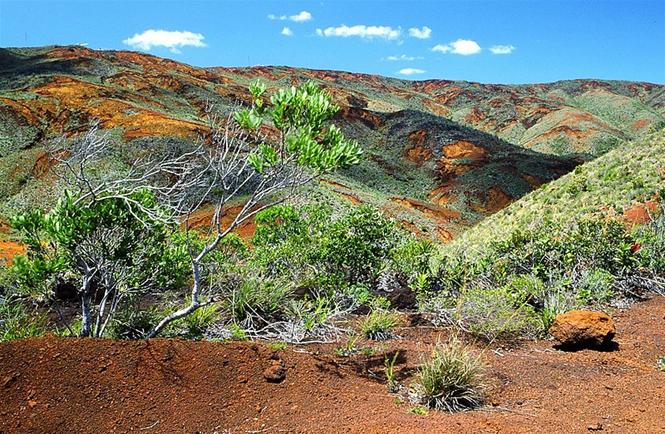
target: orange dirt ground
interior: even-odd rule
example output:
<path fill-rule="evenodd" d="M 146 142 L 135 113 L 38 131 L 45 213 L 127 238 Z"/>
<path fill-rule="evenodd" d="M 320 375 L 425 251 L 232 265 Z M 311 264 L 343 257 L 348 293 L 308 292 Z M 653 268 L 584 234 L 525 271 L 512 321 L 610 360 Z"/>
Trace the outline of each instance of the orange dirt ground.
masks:
<path fill-rule="evenodd" d="M 388 394 L 383 376 L 383 355 L 343 357 L 334 356 L 334 345 L 291 346 L 278 352 L 260 343 L 224 343 L 171 340 L 121 341 L 47 337 L 0 343 L 0 433 L 122 432 L 161 433 L 301 432 L 314 433 L 347 432 L 386 433 L 576 433 L 596 431 L 615 433 L 653 433 L 665 431 L 665 374 L 655 369 L 656 358 L 665 354 L 665 298 L 659 296 L 616 314 L 618 350 L 611 352 L 564 352 L 553 350 L 550 341 L 531 342 L 514 349 L 491 348 L 484 352 L 490 367 L 488 375 L 490 386 L 487 406 L 480 410 L 454 414 L 432 411 L 426 416 L 409 413 L 410 404 L 397 402 L 395 395 Z M 423 327 L 409 327 L 398 330 L 402 338 L 375 345 L 401 351 L 397 367 L 398 381 L 407 385 L 413 380 L 414 368 L 435 341 L 448 335 L 449 330 Z M 282 359 L 287 369 L 286 379 L 278 384 L 266 382 L 262 374 L 273 359 Z"/>

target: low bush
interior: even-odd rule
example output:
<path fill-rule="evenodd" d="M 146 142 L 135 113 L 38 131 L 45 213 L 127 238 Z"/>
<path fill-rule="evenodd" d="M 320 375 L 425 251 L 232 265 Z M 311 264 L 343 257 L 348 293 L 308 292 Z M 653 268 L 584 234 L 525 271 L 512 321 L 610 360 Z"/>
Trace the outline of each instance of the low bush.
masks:
<path fill-rule="evenodd" d="M 537 337 L 543 333 L 542 322 L 534 308 L 524 302 L 516 303 L 512 295 L 503 288 L 491 289 L 479 288 L 465 292 L 459 299 L 456 312 L 458 325 L 463 329 L 487 341 L 493 341 L 497 339 L 514 339 L 522 336 Z"/>
<path fill-rule="evenodd" d="M 363 335 L 368 338 L 374 340 L 383 340 L 391 338 L 393 335 L 392 330 L 399 326 L 401 322 L 399 314 L 381 309 L 374 309 L 366 317 L 361 320 L 360 325 L 360 329 Z"/>
<path fill-rule="evenodd" d="M 413 386 L 414 394 L 419 403 L 433 409 L 452 411 L 461 411 L 475 408 L 483 404 L 485 385 L 485 366 L 481 356 L 475 354 L 471 348 L 463 344 L 458 338 L 453 336 L 445 343 L 438 342 L 431 354 L 430 358 L 422 363 L 418 369 L 417 378 Z"/>
<path fill-rule="evenodd" d="M 141 310 L 132 308 L 125 308 L 115 315 L 109 331 L 110 338 L 128 340 L 144 339 L 146 336 L 160 320 L 162 312 L 154 308 Z"/>
<path fill-rule="evenodd" d="M 33 309 L 29 309 L 22 300 L 7 298 L 0 298 L 0 342 L 42 335 L 46 329 L 46 316 Z"/>

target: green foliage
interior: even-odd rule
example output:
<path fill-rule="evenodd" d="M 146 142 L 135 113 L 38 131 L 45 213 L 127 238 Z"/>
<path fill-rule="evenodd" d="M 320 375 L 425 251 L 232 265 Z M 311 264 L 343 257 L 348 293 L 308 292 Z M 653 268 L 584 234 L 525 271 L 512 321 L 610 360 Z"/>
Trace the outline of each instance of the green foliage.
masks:
<path fill-rule="evenodd" d="M 39 336 L 45 332 L 46 328 L 46 316 L 34 310 L 29 310 L 23 301 L 10 298 L 0 298 L 0 342 L 16 339 Z"/>
<path fill-rule="evenodd" d="M 399 351 L 395 351 L 392 357 L 390 357 L 386 354 L 384 358 L 384 370 L 387 382 L 388 391 L 393 393 L 397 390 L 398 384 L 396 380 L 395 365 L 396 361 L 399 356 Z"/>
<path fill-rule="evenodd" d="M 346 342 L 343 346 L 336 348 L 335 352 L 338 356 L 343 357 L 347 357 L 351 356 L 355 354 L 359 351 L 356 345 L 360 337 L 361 336 L 354 333 L 348 336 Z"/>
<path fill-rule="evenodd" d="M 463 293 L 458 302 L 457 311 L 458 321 L 464 329 L 488 341 L 492 341 L 499 338 L 515 338 L 521 336 L 537 336 L 542 333 L 541 322 L 534 309 L 524 302 L 518 303 L 514 295 L 505 288 L 488 289 L 478 288 Z"/>
<path fill-rule="evenodd" d="M 280 143 L 276 146 L 261 142 L 249 157 L 249 162 L 256 171 L 261 173 L 287 159 L 293 158 L 300 165 L 322 173 L 356 164 L 360 161 L 363 152 L 356 142 L 346 140 L 339 128 L 334 125 L 326 126 L 327 121 L 340 109 L 332 103 L 332 97 L 313 82 L 308 82 L 300 86 L 286 89 L 281 89 L 270 97 L 270 104 L 266 104 L 263 95 L 266 89 L 264 85 L 258 82 L 249 87 L 253 98 L 251 107 L 235 113 L 235 119 L 241 127 L 251 131 L 257 131 L 268 119 L 281 133 Z"/>
<path fill-rule="evenodd" d="M 289 345 L 285 342 L 281 341 L 277 341 L 273 342 L 270 342 L 267 344 L 270 349 L 274 351 L 281 351 L 285 350 L 288 346 Z"/>
<path fill-rule="evenodd" d="M 423 406 L 413 406 L 408 409 L 408 413 L 414 414 L 422 416 L 427 416 L 429 412 L 428 408 Z"/>
<path fill-rule="evenodd" d="M 637 255 L 640 266 L 656 274 L 661 275 L 665 274 L 665 205 L 661 205 L 661 208 L 651 223 L 647 225 L 639 227 L 635 230 L 636 242 L 633 249 L 637 248 Z M 665 198 L 665 190 L 660 192 L 659 197 Z"/>
<path fill-rule="evenodd" d="M 261 276 L 248 276 L 232 288 L 222 288 L 223 303 L 233 318 L 237 321 L 242 321 L 252 315 L 271 315 L 283 308 L 292 290 L 291 286 L 288 282 L 280 280 L 268 279 Z"/>
<path fill-rule="evenodd" d="M 665 356 L 661 356 L 657 361 L 656 365 L 658 369 L 662 372 L 665 372 Z"/>
<path fill-rule="evenodd" d="M 392 330 L 399 326 L 402 323 L 399 314 L 381 309 L 374 309 L 366 317 L 361 320 L 360 325 L 360 330 L 365 337 L 375 340 L 382 340 L 390 338 L 392 335 Z"/>
<path fill-rule="evenodd" d="M 399 240 L 395 223 L 387 219 L 377 209 L 367 206 L 360 206 L 332 224 L 326 234 L 326 238 L 323 244 L 322 258 L 329 267 L 344 274 L 350 284 L 362 283 L 372 284 L 381 268 L 382 263 L 388 259 L 391 252 L 398 244 Z"/>
<path fill-rule="evenodd" d="M 477 407 L 483 403 L 485 385 L 484 375 L 485 367 L 481 357 L 474 354 L 472 350 L 461 342 L 457 337 L 453 336 L 445 343 L 438 343 L 433 350 L 430 358 L 420 365 L 414 386 L 414 390 L 423 405 L 435 409 L 453 411 L 459 411 Z"/>
<path fill-rule="evenodd" d="M 615 294 L 613 290 L 613 285 L 615 278 L 613 274 L 605 270 L 594 268 L 585 271 L 578 285 L 577 294 L 578 298 L 583 304 L 602 303 L 606 303 L 611 300 Z"/>
<path fill-rule="evenodd" d="M 27 255 L 16 257 L 14 270 L 23 288 L 30 292 L 39 291 L 44 293 L 51 289 L 48 284 L 56 273 L 73 272 L 82 274 L 80 255 L 78 249 L 102 231 L 114 231 L 118 238 L 110 242 L 100 241 L 98 253 L 103 260 L 114 261 L 136 274 L 128 282 L 138 282 L 143 280 L 147 274 L 154 271 L 131 266 L 137 258 L 134 254 L 138 250 L 146 255 L 146 262 L 162 267 L 159 274 L 162 285 L 167 285 L 172 280 L 177 283 L 183 272 L 172 252 L 166 248 L 167 238 L 166 228 L 157 221 L 151 221 L 145 216 L 148 223 L 144 224 L 137 220 L 131 204 L 126 201 L 110 197 L 88 204 L 77 202 L 77 196 L 67 192 L 48 214 L 36 209 L 15 216 L 11 222 L 12 226 L 23 235 L 23 241 L 28 247 Z M 130 198 L 147 206 L 156 206 L 152 197 L 145 192 L 139 192 Z"/>
<path fill-rule="evenodd" d="M 115 339 L 131 340 L 144 339 L 159 321 L 162 314 L 159 310 L 155 308 L 140 310 L 132 306 L 131 308 L 126 308 L 121 311 L 114 317 L 113 322 L 109 331 L 109 336 Z"/>
<path fill-rule="evenodd" d="M 187 339 L 198 340 L 202 340 L 209 327 L 220 320 L 221 316 L 218 305 L 214 304 L 208 304 L 196 310 L 191 314 L 170 324 L 166 334 L 175 335 Z"/>

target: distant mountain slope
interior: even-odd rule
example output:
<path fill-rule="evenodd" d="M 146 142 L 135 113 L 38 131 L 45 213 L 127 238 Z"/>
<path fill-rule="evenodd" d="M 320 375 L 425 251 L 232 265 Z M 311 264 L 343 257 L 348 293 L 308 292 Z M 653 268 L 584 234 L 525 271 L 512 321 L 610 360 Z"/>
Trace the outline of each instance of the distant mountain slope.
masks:
<path fill-rule="evenodd" d="M 515 203 L 489 217 L 463 234 L 447 247 L 465 249 L 469 251 L 483 251 L 488 242 L 505 240 L 518 229 L 535 229 L 547 223 L 564 226 L 579 219 L 593 215 L 615 217 L 634 223 L 639 223 L 648 218 L 648 213 L 656 211 L 657 201 L 662 203 L 665 198 L 665 129 L 636 141 L 626 144 L 594 160 L 577 167 L 574 171 L 528 194 Z"/>
<path fill-rule="evenodd" d="M 444 80 L 411 81 L 361 74 L 274 67 L 255 67 L 251 68 L 212 68 L 216 72 L 228 77 L 243 76 L 249 79 L 257 76 L 280 83 L 288 83 L 294 76 L 322 81 L 333 90 L 339 101 L 353 106 L 388 112 L 409 108 L 428 112 L 498 136 L 514 144 L 547 153 L 558 154 L 577 153 L 600 154 L 610 149 L 621 141 L 640 137 L 650 130 L 665 127 L 665 86 L 656 84 L 620 81 L 586 80 L 571 80 L 545 84 L 519 85 L 500 85 Z"/>
<path fill-rule="evenodd" d="M 93 119 L 99 120 L 124 150 L 118 154 L 126 157 L 138 148 L 180 147 L 207 131 L 203 110 L 208 102 L 226 112 L 239 102 L 248 100 L 247 84 L 259 78 L 272 90 L 311 78 L 325 85 L 342 109 L 337 119 L 349 136 L 359 140 L 369 156 L 361 165 L 325 180 L 320 191 L 351 202 L 371 202 L 389 212 L 413 230 L 446 240 L 542 184 L 570 171 L 580 160 L 576 157 L 559 158 L 523 149 L 528 148 L 554 154 L 585 153 L 613 146 L 614 141 L 639 136 L 663 120 L 665 86 L 640 83 L 589 81 L 560 82 L 546 85 L 504 86 L 446 81 L 415 82 L 369 75 L 275 67 L 235 68 L 199 68 L 145 54 L 121 51 L 96 51 L 81 47 L 48 47 L 0 50 L 0 192 L 6 210 L 47 200 L 53 189 L 48 189 L 48 161 L 44 155 L 44 143 L 50 136 L 75 134 L 85 130 Z"/>

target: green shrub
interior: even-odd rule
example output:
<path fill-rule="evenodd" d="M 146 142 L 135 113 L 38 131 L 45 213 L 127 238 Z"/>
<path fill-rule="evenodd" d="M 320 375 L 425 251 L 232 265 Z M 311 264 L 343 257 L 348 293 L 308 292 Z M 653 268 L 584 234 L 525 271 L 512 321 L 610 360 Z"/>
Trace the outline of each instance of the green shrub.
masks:
<path fill-rule="evenodd" d="M 230 288 L 222 288 L 223 292 L 223 303 L 233 318 L 237 321 L 242 321 L 252 316 L 261 315 L 270 316 L 284 307 L 292 291 L 292 285 L 285 281 L 266 278 L 259 276 L 245 276 L 247 277 L 238 284 Z"/>
<path fill-rule="evenodd" d="M 22 301 L 9 298 L 0 298 L 0 342 L 42 335 L 46 329 L 46 316 L 34 310 L 29 310 Z"/>
<path fill-rule="evenodd" d="M 661 356 L 658 360 L 656 365 L 658 369 L 662 372 L 665 372 L 665 356 Z"/>
<path fill-rule="evenodd" d="M 159 321 L 163 313 L 156 308 L 140 310 L 132 306 L 131 308 L 126 308 L 116 314 L 111 325 L 109 332 L 110 337 L 117 339 L 130 340 L 144 339 Z"/>
<path fill-rule="evenodd" d="M 413 386 L 416 395 L 422 404 L 434 409 L 453 411 L 458 411 L 475 408 L 481 405 L 484 397 L 485 381 L 484 377 L 485 367 L 484 363 L 479 355 L 474 354 L 472 350 L 461 342 L 458 338 L 453 336 L 447 343 L 438 342 L 433 350 L 430 359 L 422 363 L 418 370 L 417 378 Z"/>
<path fill-rule="evenodd" d="M 513 295 L 506 292 L 505 288 L 489 289 L 478 288 L 465 292 L 458 301 L 457 313 L 458 321 L 462 328 L 486 340 L 491 341 L 501 338 L 506 339 L 512 339 L 522 336 L 536 337 L 542 333 L 542 323 L 533 307 L 525 303 L 516 306 Z"/>
<path fill-rule="evenodd" d="M 573 294 L 554 287 L 544 297 L 543 308 L 539 313 L 542 323 L 542 330 L 545 332 L 549 330 L 557 315 L 561 314 L 578 307 L 579 303 L 578 298 Z"/>
<path fill-rule="evenodd" d="M 219 311 L 219 306 L 215 304 L 208 304 L 198 309 L 190 315 L 172 323 L 166 333 L 171 335 L 175 334 L 186 339 L 201 340 L 210 326 L 221 319 L 221 315 Z"/>
<path fill-rule="evenodd" d="M 372 284 L 381 269 L 382 264 L 389 258 L 389 252 L 399 244 L 399 233 L 394 222 L 387 219 L 376 209 L 366 205 L 362 205 L 333 223 L 327 231 L 323 245 L 322 260 L 333 272 L 341 272 L 351 285 L 359 283 Z"/>
<path fill-rule="evenodd" d="M 392 330 L 399 326 L 402 323 L 399 314 L 381 309 L 374 309 L 366 317 L 361 320 L 360 325 L 360 330 L 365 337 L 375 340 L 383 340 L 388 339 L 393 336 Z"/>
<path fill-rule="evenodd" d="M 577 286 L 577 297 L 583 304 L 602 303 L 606 303 L 611 300 L 615 293 L 613 289 L 615 278 L 612 274 L 605 270 L 597 268 L 591 268 L 593 269 L 585 270 Z"/>

